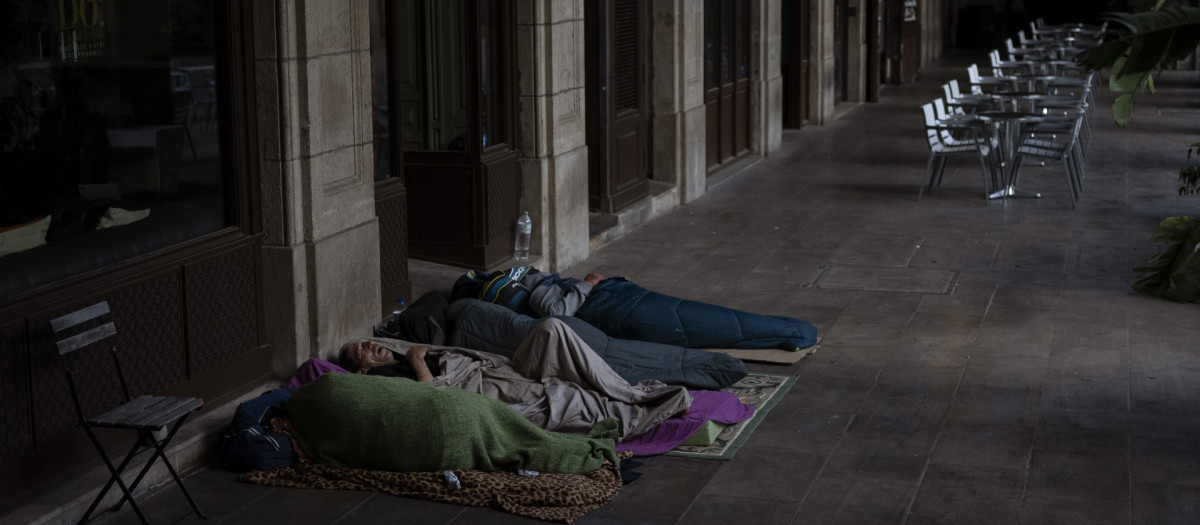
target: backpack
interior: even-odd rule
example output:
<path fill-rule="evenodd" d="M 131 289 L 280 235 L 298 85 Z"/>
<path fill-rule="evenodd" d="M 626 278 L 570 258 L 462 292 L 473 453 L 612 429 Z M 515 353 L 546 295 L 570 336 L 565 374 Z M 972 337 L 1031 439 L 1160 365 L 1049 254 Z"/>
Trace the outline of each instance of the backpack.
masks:
<path fill-rule="evenodd" d="M 263 423 L 269 423 L 272 417 L 286 416 L 283 410 L 294 389 L 287 387 L 271 390 L 256 398 L 242 403 L 236 409 L 223 444 L 224 459 L 226 467 L 239 472 L 254 470 L 266 470 L 290 465 L 293 461 L 293 449 L 290 436 L 281 433 L 268 431 L 263 428 Z"/>
<path fill-rule="evenodd" d="M 479 270 L 472 270 L 458 279 L 455 284 L 452 293 L 452 300 L 470 297 L 500 305 L 519 313 L 526 312 L 530 291 L 520 281 L 531 272 L 537 271 L 533 267 L 524 266 L 489 273 Z"/>

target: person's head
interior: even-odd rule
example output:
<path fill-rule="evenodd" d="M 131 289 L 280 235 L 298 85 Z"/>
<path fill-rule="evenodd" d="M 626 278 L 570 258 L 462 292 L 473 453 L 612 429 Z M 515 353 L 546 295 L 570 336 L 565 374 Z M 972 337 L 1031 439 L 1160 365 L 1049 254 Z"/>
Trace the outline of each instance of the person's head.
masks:
<path fill-rule="evenodd" d="M 395 357 L 391 350 L 373 341 L 365 340 L 348 343 L 342 347 L 339 353 L 339 366 L 353 373 L 363 373 L 373 367 L 396 363 Z"/>

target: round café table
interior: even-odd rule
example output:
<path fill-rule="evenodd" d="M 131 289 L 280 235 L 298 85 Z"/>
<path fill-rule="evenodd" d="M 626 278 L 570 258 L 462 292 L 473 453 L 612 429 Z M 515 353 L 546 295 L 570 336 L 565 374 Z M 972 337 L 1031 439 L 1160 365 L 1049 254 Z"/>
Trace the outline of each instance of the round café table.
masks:
<path fill-rule="evenodd" d="M 985 111 L 974 114 L 978 118 L 993 125 L 1000 143 L 998 148 L 1002 166 L 1009 166 L 1009 172 L 1002 188 L 990 194 L 988 199 L 996 199 L 1012 197 L 1019 197 L 1040 198 L 1040 193 L 1024 191 L 1015 187 L 1016 182 L 1014 178 L 1017 172 L 1012 161 L 1021 124 L 1029 122 L 1037 122 L 1043 120 L 1041 116 L 1031 113 L 1016 111 Z"/>
<path fill-rule="evenodd" d="M 1036 112 L 1036 100 L 1046 97 L 1046 94 L 1041 92 L 1029 90 L 998 90 L 991 93 L 993 95 L 1012 102 L 1011 107 L 1013 111 L 1022 111 L 1018 104 L 1022 101 L 1029 102 L 1029 113 L 1032 114 Z"/>

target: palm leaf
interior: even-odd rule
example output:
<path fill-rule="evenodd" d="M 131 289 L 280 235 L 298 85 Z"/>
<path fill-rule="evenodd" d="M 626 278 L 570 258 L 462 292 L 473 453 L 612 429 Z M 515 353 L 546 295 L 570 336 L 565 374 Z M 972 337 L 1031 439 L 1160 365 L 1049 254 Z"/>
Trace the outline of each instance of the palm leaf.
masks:
<path fill-rule="evenodd" d="M 1200 43 L 1200 7 L 1174 6 L 1163 8 L 1160 0 L 1153 11 L 1136 13 L 1110 13 L 1104 17 L 1111 24 L 1121 26 L 1108 32 L 1105 41 L 1082 54 L 1078 59 L 1084 66 L 1094 70 L 1111 68 L 1109 83 L 1111 91 L 1122 94 L 1112 104 L 1114 120 L 1118 126 L 1126 126 L 1132 110 L 1133 94 L 1143 88 L 1153 92 L 1153 71 L 1170 66 L 1192 53 Z"/>
<path fill-rule="evenodd" d="M 1159 253 L 1134 270 L 1140 276 L 1133 286 L 1136 291 L 1147 293 L 1180 302 L 1200 302 L 1200 219 L 1193 217 L 1171 217 L 1164 220 L 1152 236 L 1151 240 L 1167 243 Z"/>
<path fill-rule="evenodd" d="M 1118 74 L 1123 75 L 1134 75 L 1163 67 L 1188 56 L 1200 41 L 1200 7 L 1184 6 L 1173 6 L 1154 11 L 1135 13 L 1110 13 L 1104 17 L 1111 23 L 1122 27 L 1109 31 L 1106 41 L 1081 55 L 1080 60 L 1086 67 L 1097 70 L 1112 66 L 1119 57 L 1126 56 L 1130 58 Z"/>

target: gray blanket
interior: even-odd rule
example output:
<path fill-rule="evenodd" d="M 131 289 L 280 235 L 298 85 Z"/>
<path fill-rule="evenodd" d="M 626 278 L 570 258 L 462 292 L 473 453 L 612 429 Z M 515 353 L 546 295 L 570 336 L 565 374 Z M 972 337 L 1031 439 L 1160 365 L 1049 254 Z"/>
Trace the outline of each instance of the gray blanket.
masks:
<path fill-rule="evenodd" d="M 745 363 L 728 355 L 670 345 L 609 337 L 597 328 L 576 317 L 555 317 L 568 325 L 577 335 L 619 375 L 630 383 L 651 379 L 692 389 L 718 390 L 737 382 L 746 375 Z M 484 351 L 510 357 L 533 327 L 544 320 L 518 314 L 502 306 L 473 299 L 461 299 L 450 304 L 446 314 L 451 328 L 451 346 Z"/>
<path fill-rule="evenodd" d="M 633 385 L 618 375 L 572 330 L 561 320 L 549 319 L 533 328 L 509 359 L 496 354 L 460 348 L 429 346 L 431 352 L 438 352 L 441 370 L 434 370 L 434 388 L 462 388 L 501 401 L 541 428 L 554 431 L 585 433 L 603 419 L 612 418 L 618 421 L 620 438 L 641 434 L 690 406 L 691 398 L 684 387 L 666 385 L 659 381 L 645 380 Z M 372 339 L 402 354 L 415 344 L 393 339 Z"/>

